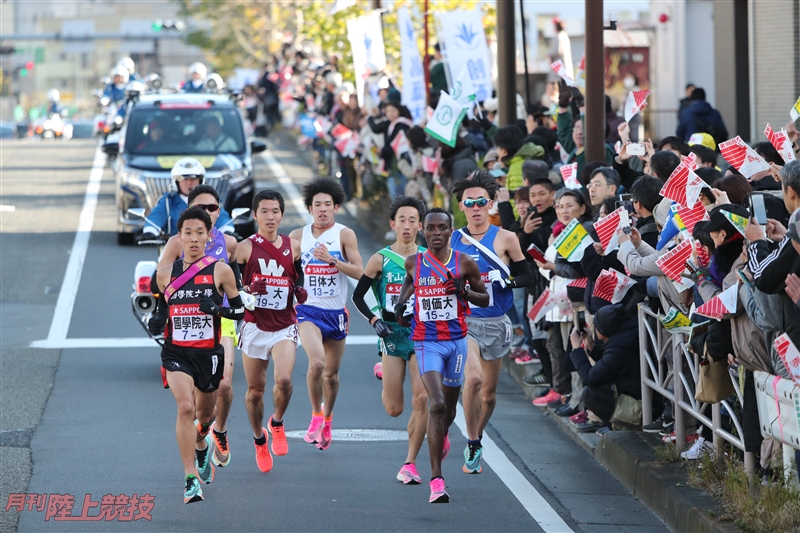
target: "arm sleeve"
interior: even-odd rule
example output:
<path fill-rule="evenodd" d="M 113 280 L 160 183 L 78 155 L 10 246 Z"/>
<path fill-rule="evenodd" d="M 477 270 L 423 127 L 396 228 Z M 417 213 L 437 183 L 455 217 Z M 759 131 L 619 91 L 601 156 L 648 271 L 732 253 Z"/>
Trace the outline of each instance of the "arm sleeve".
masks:
<path fill-rule="evenodd" d="M 513 261 L 510 266 L 510 271 L 513 278 L 510 283 L 511 288 L 527 287 L 531 285 L 533 281 L 533 277 L 531 272 L 529 263 L 525 259 L 518 261 Z"/>
<path fill-rule="evenodd" d="M 297 275 L 296 286 L 304 286 L 304 272 L 302 267 L 302 263 L 300 259 L 299 259 L 294 262 L 295 273 L 296 271 Z"/>
<path fill-rule="evenodd" d="M 557 133 L 558 139 L 565 151 L 572 152 L 576 147 L 572 137 L 573 128 L 571 111 L 558 114 L 557 127 Z"/>
<path fill-rule="evenodd" d="M 229 307 L 221 307 L 220 316 L 232 320 L 240 320 L 244 318 L 244 305 L 240 296 L 238 294 L 235 298 L 228 298 Z"/>
<path fill-rule="evenodd" d="M 639 251 L 634 249 L 629 240 L 621 244 L 617 256 L 618 260 L 635 276 L 665 276 L 662 270 L 656 265 L 656 260 L 661 254 L 652 254 L 642 258 Z"/>
<path fill-rule="evenodd" d="M 243 287 L 241 276 L 241 272 L 240 268 L 239 263 L 234 261 L 229 264 L 234 274 L 236 281 L 237 290 L 242 291 Z"/>
<path fill-rule="evenodd" d="M 772 294 L 781 292 L 784 288 L 784 282 L 791 269 L 793 262 L 790 255 L 794 253 L 789 237 L 785 236 L 775 249 L 771 249 L 767 241 L 763 240 L 755 241 L 748 246 L 749 261 L 748 265 L 753 275 L 756 288 L 765 293 Z"/>
<path fill-rule="evenodd" d="M 353 292 L 352 300 L 359 312 L 370 322 L 375 316 L 370 309 L 364 298 L 364 297 L 371 288 L 375 280 L 364 274 L 360 278 L 358 283 Z"/>

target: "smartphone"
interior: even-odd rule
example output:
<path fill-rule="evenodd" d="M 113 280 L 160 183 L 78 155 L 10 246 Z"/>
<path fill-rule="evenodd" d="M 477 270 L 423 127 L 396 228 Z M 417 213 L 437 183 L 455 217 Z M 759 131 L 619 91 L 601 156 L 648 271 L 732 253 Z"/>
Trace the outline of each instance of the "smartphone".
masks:
<path fill-rule="evenodd" d="M 626 149 L 628 156 L 641 156 L 645 155 L 646 151 L 644 145 L 637 143 L 632 143 L 627 145 Z"/>
<path fill-rule="evenodd" d="M 580 334 L 584 333 L 586 329 L 586 323 L 585 316 L 583 312 L 576 312 L 575 315 L 575 322 L 574 324 Z"/>
<path fill-rule="evenodd" d="M 536 206 L 529 206 L 527 210 L 526 216 L 528 217 L 538 214 L 538 212 Z"/>
<path fill-rule="evenodd" d="M 527 250 L 527 253 L 535 260 L 543 263 L 547 261 L 543 253 L 535 244 L 531 244 Z"/>
<path fill-rule="evenodd" d="M 752 194 L 750 198 L 750 210 L 751 214 L 756 220 L 759 225 L 763 226 L 767 226 L 767 215 L 766 213 L 763 195 L 759 194 Z"/>
<path fill-rule="evenodd" d="M 615 202 L 616 208 L 625 207 L 627 211 L 631 215 L 635 213 L 635 208 L 634 210 L 633 202 L 630 200 L 623 200 Z M 623 195 L 621 196 L 625 196 L 627 195 Z"/>

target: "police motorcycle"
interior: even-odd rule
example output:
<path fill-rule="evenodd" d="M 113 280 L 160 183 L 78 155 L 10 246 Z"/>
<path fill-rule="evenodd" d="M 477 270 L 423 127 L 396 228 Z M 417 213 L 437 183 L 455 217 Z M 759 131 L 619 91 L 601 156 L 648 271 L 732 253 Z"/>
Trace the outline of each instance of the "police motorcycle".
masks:
<path fill-rule="evenodd" d="M 143 232 L 141 238 L 136 241 L 139 246 L 156 246 L 158 251 L 157 261 L 139 261 L 135 267 L 131 298 L 132 311 L 134 316 L 150 338 L 162 346 L 164 341 L 163 335 L 153 335 L 150 331 L 148 325 L 156 309 L 157 300 L 161 296 L 152 292 L 151 285 L 159 261 L 162 257 L 167 243 L 172 236 L 168 231 L 159 233 Z M 186 177 L 200 175 L 202 181 L 205 171 L 196 160 L 186 157 L 183 161 L 191 161 L 186 165 L 182 165 L 180 160 L 171 171 L 174 184 L 178 187 L 177 182 Z M 230 232 L 236 222 L 246 220 L 250 210 L 249 208 L 233 208 L 231 215 L 231 221 L 221 231 Z M 128 208 L 127 213 L 129 218 L 142 220 L 154 226 L 158 225 L 146 217 L 144 208 Z"/>
<path fill-rule="evenodd" d="M 56 89 L 50 89 L 47 93 L 47 99 L 49 103 L 48 109 L 45 117 L 36 123 L 33 127 L 34 134 L 42 139 L 71 138 L 72 134 L 72 124 L 67 124 L 62 120 L 68 115 L 68 110 L 60 102 L 60 92 Z"/>

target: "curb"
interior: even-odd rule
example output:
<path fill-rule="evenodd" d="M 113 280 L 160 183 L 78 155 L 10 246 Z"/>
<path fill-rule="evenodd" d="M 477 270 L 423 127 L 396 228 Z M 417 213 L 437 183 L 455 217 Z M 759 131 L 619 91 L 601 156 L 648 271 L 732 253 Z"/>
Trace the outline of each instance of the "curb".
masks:
<path fill-rule="evenodd" d="M 672 530 L 708 533 L 738 533 L 742 531 L 731 521 L 723 521 L 714 517 L 722 515 L 722 510 L 717 502 L 706 492 L 688 485 L 687 465 L 680 463 L 665 463 L 658 458 L 655 450 L 663 444 L 657 435 L 630 431 L 613 431 L 601 437 L 593 433 L 578 433 L 565 417 L 554 416 L 550 409 L 545 408 L 545 414 L 566 432 L 580 446 L 590 454 Z M 544 387 L 526 385 L 521 379 L 538 371 L 541 365 L 515 365 L 507 356 L 503 361 L 503 370 L 515 380 L 530 401 Z"/>

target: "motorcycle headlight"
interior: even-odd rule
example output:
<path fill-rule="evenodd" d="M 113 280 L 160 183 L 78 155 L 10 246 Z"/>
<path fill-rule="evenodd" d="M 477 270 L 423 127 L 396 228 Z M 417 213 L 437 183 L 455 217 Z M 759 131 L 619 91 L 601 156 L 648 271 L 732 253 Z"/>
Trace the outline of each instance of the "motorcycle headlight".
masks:
<path fill-rule="evenodd" d="M 120 171 L 121 182 L 130 186 L 132 186 L 144 191 L 146 187 L 144 180 L 144 175 L 139 171 L 125 167 Z"/>
<path fill-rule="evenodd" d="M 229 171 L 227 174 L 229 181 L 229 186 L 234 187 L 239 185 L 247 179 L 249 175 L 249 172 L 247 168 L 242 168 L 235 170 Z"/>

